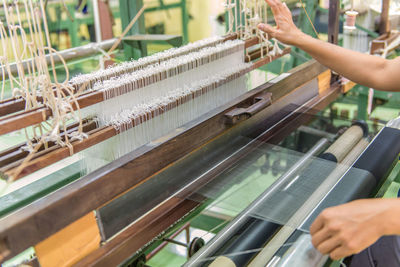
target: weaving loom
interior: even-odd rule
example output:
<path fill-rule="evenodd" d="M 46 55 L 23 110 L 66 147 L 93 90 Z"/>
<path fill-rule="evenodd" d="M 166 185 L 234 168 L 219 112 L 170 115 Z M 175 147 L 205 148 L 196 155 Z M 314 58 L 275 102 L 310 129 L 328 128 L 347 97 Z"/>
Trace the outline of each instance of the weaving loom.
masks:
<path fill-rule="evenodd" d="M 290 53 L 292 49 L 272 39 L 256 28 L 259 23 L 267 20 L 267 4 L 260 0 L 226 1 L 228 32 L 224 37 L 212 37 L 135 60 L 124 62 L 92 72 L 70 77 L 62 53 L 51 48 L 43 1 L 26 0 L 11 2 L 3 0 L 6 21 L 0 23 L 2 87 L 0 107 L 0 136 L 20 131 L 26 134 L 25 141 L 0 152 L 0 174 L 3 205 L 0 221 L 0 263 L 6 262 L 33 246 L 36 260 L 43 266 L 70 266 L 115 266 L 120 264 L 141 266 L 183 230 L 190 220 L 226 191 L 242 182 L 240 166 L 251 163 L 257 172 L 271 169 L 264 159 L 269 152 L 280 156 L 276 147 L 265 147 L 265 143 L 278 145 L 315 119 L 315 115 L 334 101 L 345 90 L 339 77 L 320 64 L 312 60 L 270 80 L 256 81 L 251 79 L 258 69 Z M 370 195 L 385 179 L 400 150 L 395 140 L 400 132 L 394 120 L 370 142 L 368 128 L 363 122 L 356 122 L 345 131 L 332 136 L 317 134 L 318 140 L 284 172 L 277 166 L 276 180 L 251 200 L 246 207 L 223 224 L 224 228 L 206 245 L 199 236 L 186 244 L 189 258 L 185 266 L 264 266 L 272 262 L 284 267 L 301 260 L 303 266 L 319 266 L 327 259 L 315 252 L 305 230 L 322 208 Z M 372 154 L 385 155 L 386 161 L 377 169 L 368 164 Z M 55 62 L 61 62 L 66 74 L 65 81 L 58 81 Z M 337 39 L 338 18 L 335 24 L 329 25 L 330 38 Z M 23 29 L 20 15 L 22 11 L 27 14 L 28 30 Z M 76 240 L 60 245 L 61 240 L 68 239 L 72 231 L 77 231 Z M 12 95 L 4 97 L 5 86 L 11 87 Z M 338 7 L 332 6 L 329 14 L 338 16 Z M 55 165 L 65 167 L 50 177 Z M 292 213 L 283 215 L 286 207 L 296 207 Z M 69 180 L 62 187 L 52 180 Z M 78 178 L 71 178 L 65 169 L 71 169 Z M 326 170 L 326 177 L 317 177 L 321 168 Z M 17 39 L 17 33 L 24 36 L 22 46 Z M 6 49 L 13 46 L 13 56 L 9 57 Z M 42 184 L 46 189 L 35 190 L 35 184 Z M 298 191 L 310 183 L 307 193 Z M 11 69 L 13 63 L 17 69 L 17 76 Z M 19 202 L 18 194 L 27 198 Z"/>

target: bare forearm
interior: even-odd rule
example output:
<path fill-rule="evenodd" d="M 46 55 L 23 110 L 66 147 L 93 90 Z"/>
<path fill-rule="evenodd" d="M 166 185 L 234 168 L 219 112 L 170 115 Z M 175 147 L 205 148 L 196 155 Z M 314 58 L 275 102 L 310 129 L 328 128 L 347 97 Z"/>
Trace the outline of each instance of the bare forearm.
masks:
<path fill-rule="evenodd" d="M 377 223 L 383 226 L 383 235 L 400 235 L 400 199 L 394 198 L 396 199 L 385 199 L 381 200 L 383 205 L 387 206 L 385 210 L 382 214 L 382 216 L 379 216 L 378 220 L 379 220 Z"/>
<path fill-rule="evenodd" d="M 315 39 L 301 32 L 296 26 L 293 21 L 291 12 L 286 5 L 279 0 L 265 0 L 270 5 L 276 21 L 277 27 L 273 27 L 267 24 L 259 24 L 258 28 L 267 33 L 271 37 L 275 38 L 284 43 L 296 46 L 307 52 L 313 57 L 324 65 L 337 72 L 349 79 L 355 82 L 375 89 L 389 91 L 400 91 L 400 58 L 393 60 L 389 60 L 345 49 L 341 47 Z"/>
<path fill-rule="evenodd" d="M 355 82 L 365 86 L 380 90 L 393 91 L 399 91 L 398 80 L 394 81 L 391 75 L 393 62 L 376 56 L 373 56 L 350 50 L 316 39 L 304 34 L 303 33 L 295 44 L 297 46 L 308 53 L 314 58 L 322 64 L 349 79 Z"/>

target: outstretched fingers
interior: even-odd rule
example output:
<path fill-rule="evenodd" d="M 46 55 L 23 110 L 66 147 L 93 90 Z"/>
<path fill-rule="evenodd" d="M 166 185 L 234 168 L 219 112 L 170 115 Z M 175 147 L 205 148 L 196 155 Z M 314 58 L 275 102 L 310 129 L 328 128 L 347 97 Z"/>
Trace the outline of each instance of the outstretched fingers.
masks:
<path fill-rule="evenodd" d="M 276 17 L 277 18 L 282 12 L 282 2 L 278 0 L 265 0 L 268 5 L 270 6 L 276 22 L 277 23 Z M 274 37 L 277 31 L 277 29 L 267 24 L 260 23 L 258 26 L 259 29 L 267 33 L 269 36 Z"/>
<path fill-rule="evenodd" d="M 277 27 L 280 28 L 280 24 L 288 19 L 292 20 L 292 16 L 291 12 L 287 6 L 286 3 L 283 3 L 279 0 L 265 0 L 267 3 L 271 8 Z"/>
<path fill-rule="evenodd" d="M 265 0 L 269 6 L 270 6 L 274 16 L 276 16 L 280 14 L 285 11 L 285 4 L 284 4 L 279 0 Z"/>
<path fill-rule="evenodd" d="M 259 29 L 269 34 L 269 36 L 277 39 L 282 42 L 291 45 L 295 45 L 301 34 L 301 32 L 296 26 L 293 22 L 291 11 L 289 9 L 286 4 L 283 3 L 279 0 L 265 0 L 267 4 L 271 7 L 274 17 L 276 24 L 276 28 L 266 24 L 262 24 L 258 25 Z"/>
<path fill-rule="evenodd" d="M 292 18 L 292 14 L 290 10 L 286 4 L 287 3 L 283 3 L 282 12 L 284 13 L 291 18 Z"/>

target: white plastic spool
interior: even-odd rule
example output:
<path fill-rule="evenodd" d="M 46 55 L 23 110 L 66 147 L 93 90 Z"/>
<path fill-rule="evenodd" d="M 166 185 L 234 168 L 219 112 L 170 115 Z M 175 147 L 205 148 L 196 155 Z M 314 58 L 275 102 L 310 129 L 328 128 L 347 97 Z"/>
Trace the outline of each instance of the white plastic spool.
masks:
<path fill-rule="evenodd" d="M 358 12 L 353 10 L 349 10 L 351 11 L 346 11 L 346 21 L 344 27 L 344 29 L 349 30 L 355 30 L 356 28 L 355 26 L 356 22 L 356 18 L 358 14 Z"/>

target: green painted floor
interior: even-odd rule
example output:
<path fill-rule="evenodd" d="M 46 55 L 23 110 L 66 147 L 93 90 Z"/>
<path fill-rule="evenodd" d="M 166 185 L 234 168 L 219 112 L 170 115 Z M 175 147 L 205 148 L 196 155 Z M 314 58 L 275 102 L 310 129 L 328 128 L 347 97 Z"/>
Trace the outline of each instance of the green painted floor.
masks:
<path fill-rule="evenodd" d="M 177 254 L 175 248 L 176 250 L 177 245 L 167 245 L 167 246 L 155 256 L 146 264 L 152 267 L 157 267 L 182 266 L 187 260 L 187 258 L 181 255 Z"/>
<path fill-rule="evenodd" d="M 400 189 L 400 183 L 396 182 L 393 182 L 388 189 L 384 196 L 386 198 L 396 198 Z"/>

